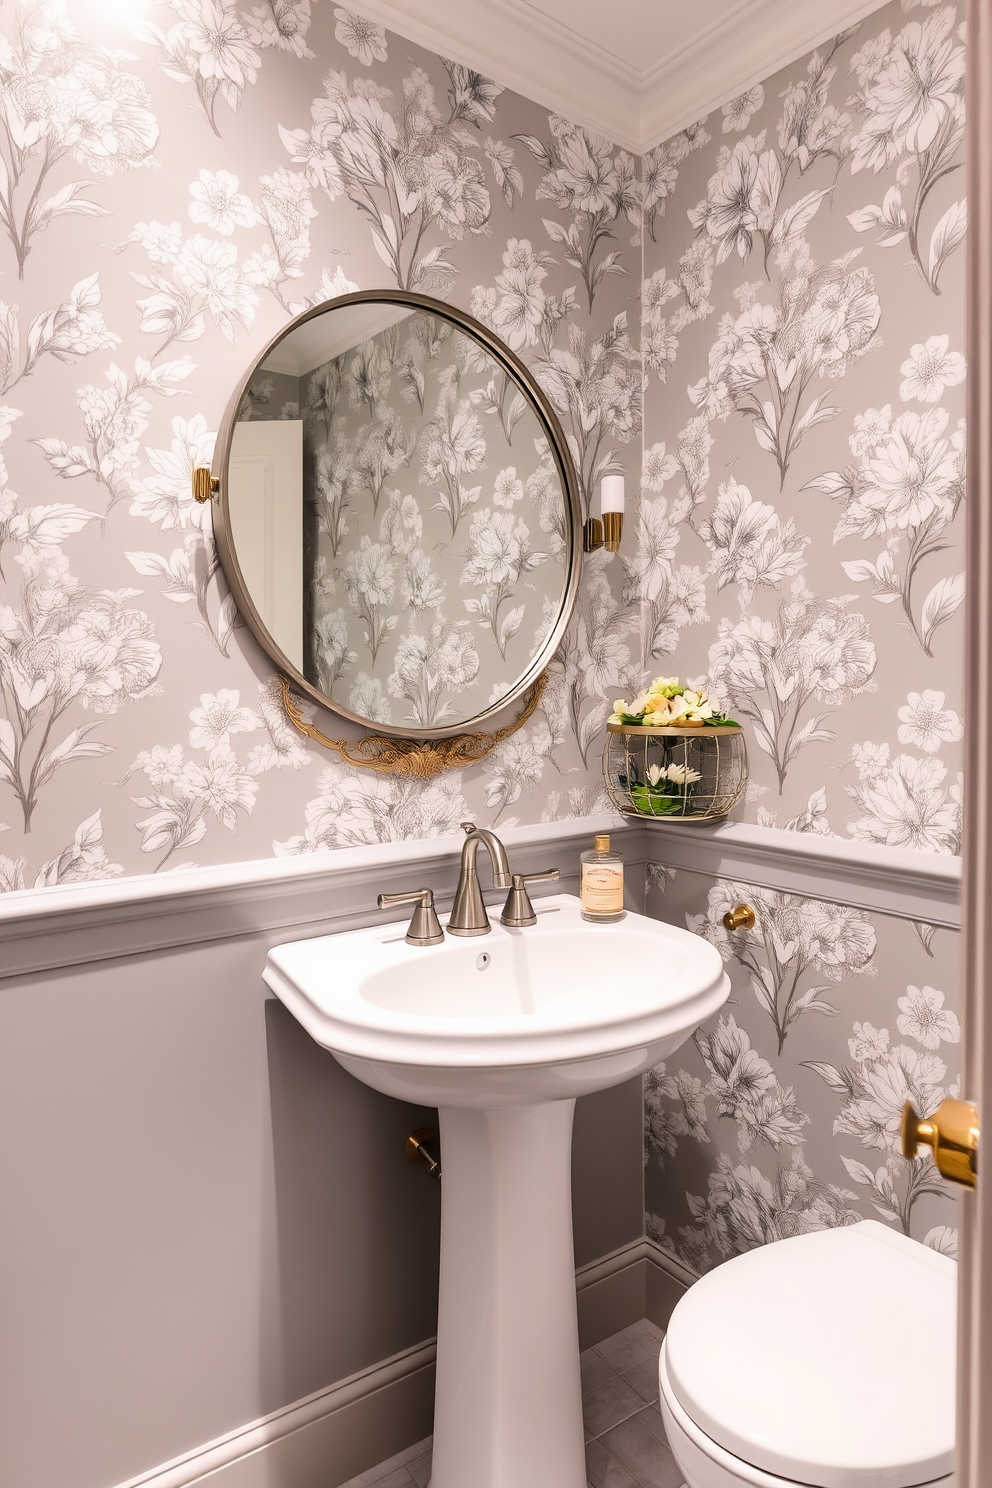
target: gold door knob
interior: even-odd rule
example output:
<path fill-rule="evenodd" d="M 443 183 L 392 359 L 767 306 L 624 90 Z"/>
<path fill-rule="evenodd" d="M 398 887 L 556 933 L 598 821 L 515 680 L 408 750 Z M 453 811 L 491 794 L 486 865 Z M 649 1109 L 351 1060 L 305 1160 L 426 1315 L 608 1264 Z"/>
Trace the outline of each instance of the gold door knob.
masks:
<path fill-rule="evenodd" d="M 910 1101 L 904 1104 L 901 1126 L 902 1150 L 906 1160 L 916 1157 L 921 1146 L 930 1146 L 940 1173 L 947 1179 L 970 1188 L 976 1188 L 977 1181 L 980 1123 L 977 1109 L 973 1104 L 947 1097 L 931 1118 L 921 1120 Z"/>
<path fill-rule="evenodd" d="M 754 909 L 748 904 L 739 904 L 723 915 L 723 925 L 729 931 L 734 931 L 740 929 L 752 929 L 757 921 Z"/>
<path fill-rule="evenodd" d="M 192 473 L 192 493 L 196 501 L 202 504 L 210 501 L 220 488 L 220 481 L 218 477 L 212 475 L 209 466 L 195 466 Z"/>

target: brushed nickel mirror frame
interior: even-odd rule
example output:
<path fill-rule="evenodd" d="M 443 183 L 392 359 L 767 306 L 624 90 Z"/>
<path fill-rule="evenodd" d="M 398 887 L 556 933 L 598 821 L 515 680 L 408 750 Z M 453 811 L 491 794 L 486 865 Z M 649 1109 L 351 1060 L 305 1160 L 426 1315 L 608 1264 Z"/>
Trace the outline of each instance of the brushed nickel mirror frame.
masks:
<path fill-rule="evenodd" d="M 488 328 L 468 314 L 422 294 L 398 290 L 372 290 L 353 293 L 323 302 L 298 315 L 269 340 L 240 380 L 228 404 L 220 426 L 211 467 L 197 467 L 193 472 L 193 493 L 198 501 L 210 503 L 218 556 L 239 612 L 256 640 L 281 673 L 281 693 L 291 722 L 309 737 L 339 751 L 355 766 L 427 776 L 480 759 L 530 717 L 543 689 L 547 664 L 558 648 L 574 610 L 581 566 L 583 528 L 578 480 L 563 430 L 548 399 L 520 358 Z M 279 344 L 300 326 L 332 309 L 364 303 L 404 305 L 433 315 L 473 338 L 516 383 L 536 412 L 548 442 L 566 501 L 569 531 L 564 590 L 557 619 L 538 654 L 499 703 L 466 720 L 444 727 L 417 728 L 378 724 L 347 709 L 318 690 L 288 659 L 267 629 L 252 600 L 234 547 L 231 530 L 229 464 L 241 402 L 253 378 Z M 291 690 L 358 726 L 376 730 L 359 742 L 330 739 L 302 718 L 290 697 Z M 491 734 L 479 733 L 527 693 L 529 697 L 518 718 Z M 448 741 L 447 745 L 432 750 L 431 741 Z"/>

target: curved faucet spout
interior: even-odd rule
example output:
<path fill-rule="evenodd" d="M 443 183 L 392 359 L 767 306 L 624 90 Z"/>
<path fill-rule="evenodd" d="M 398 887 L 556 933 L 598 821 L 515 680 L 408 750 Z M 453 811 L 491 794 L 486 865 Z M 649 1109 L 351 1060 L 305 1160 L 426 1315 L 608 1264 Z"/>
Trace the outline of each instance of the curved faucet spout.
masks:
<path fill-rule="evenodd" d="M 447 927 L 449 934 L 460 936 L 476 936 L 488 933 L 491 928 L 478 877 L 477 856 L 480 844 L 486 847 L 492 866 L 494 888 L 508 888 L 513 881 L 505 849 L 494 833 L 469 822 L 461 825 L 467 834 L 462 849 L 460 877 Z"/>
<path fill-rule="evenodd" d="M 506 888 L 511 885 L 512 879 L 506 852 L 503 845 L 493 832 L 470 823 L 462 823 L 467 835 L 463 848 L 463 860 L 468 853 L 473 863 L 477 855 L 479 843 L 483 844 L 489 853 L 493 875 L 493 887 L 498 888 Z"/>

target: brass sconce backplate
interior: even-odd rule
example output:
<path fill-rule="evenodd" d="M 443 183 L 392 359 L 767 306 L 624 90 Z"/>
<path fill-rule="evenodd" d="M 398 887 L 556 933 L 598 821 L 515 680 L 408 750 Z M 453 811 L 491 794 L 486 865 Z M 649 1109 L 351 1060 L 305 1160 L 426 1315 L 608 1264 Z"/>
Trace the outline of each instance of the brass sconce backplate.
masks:
<path fill-rule="evenodd" d="M 587 553 L 595 551 L 601 547 L 610 553 L 619 551 L 623 528 L 623 514 L 619 512 L 606 512 L 602 518 L 588 517 L 583 528 L 583 550 Z"/>
<path fill-rule="evenodd" d="M 195 466 L 192 473 L 192 493 L 195 500 L 202 505 L 210 501 L 218 493 L 220 486 L 219 477 L 213 476 L 209 467 L 205 466 Z"/>

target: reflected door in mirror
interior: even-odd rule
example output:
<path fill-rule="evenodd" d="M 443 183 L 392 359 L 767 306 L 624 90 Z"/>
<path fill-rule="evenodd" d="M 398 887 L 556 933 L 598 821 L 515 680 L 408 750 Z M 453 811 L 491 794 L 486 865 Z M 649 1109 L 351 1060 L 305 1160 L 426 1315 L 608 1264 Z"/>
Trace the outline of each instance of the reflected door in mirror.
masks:
<path fill-rule="evenodd" d="M 264 625 L 291 663 L 301 671 L 304 664 L 303 462 L 303 425 L 301 420 L 263 421 L 236 424 L 231 451 L 231 487 L 234 497 L 229 505 L 232 534 L 245 584 Z"/>

